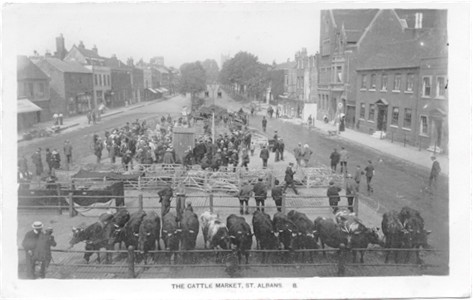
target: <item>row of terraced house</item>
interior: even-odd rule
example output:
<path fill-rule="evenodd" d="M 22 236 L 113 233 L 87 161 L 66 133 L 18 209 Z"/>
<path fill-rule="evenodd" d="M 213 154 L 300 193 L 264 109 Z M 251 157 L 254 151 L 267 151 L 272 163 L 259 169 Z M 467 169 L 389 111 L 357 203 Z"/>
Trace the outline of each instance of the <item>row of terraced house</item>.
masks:
<path fill-rule="evenodd" d="M 87 49 L 82 41 L 77 45 L 73 45 L 70 50 L 66 50 L 64 37 L 60 35 L 56 40 L 56 52 L 52 54 L 48 52 L 41 56 L 35 51 L 34 55 L 29 57 L 22 55 L 17 57 L 18 109 L 18 129 L 29 128 L 33 123 L 50 120 L 54 114 L 61 114 L 65 117 L 81 114 L 103 107 L 112 108 L 129 105 L 135 103 L 157 99 L 174 94 L 179 74 L 177 69 L 164 66 L 164 57 L 153 57 L 148 64 L 142 60 L 135 64 L 132 58 L 128 58 L 126 64 L 113 55 L 109 58 L 100 56 L 96 45 L 91 49 Z"/>
<path fill-rule="evenodd" d="M 296 53 L 294 60 L 277 65 L 276 69 L 284 71 L 284 94 L 279 97 L 279 102 L 292 102 L 294 107 L 300 107 L 307 103 L 317 103 L 317 119 L 322 120 L 326 117 L 332 122 L 337 123 L 344 116 L 346 126 L 382 138 L 390 139 L 437 152 L 446 152 L 448 148 L 448 63 L 447 10 L 408 9 L 371 9 L 353 10 L 336 9 L 321 11 L 320 26 L 320 50 L 311 56 L 304 48 Z"/>

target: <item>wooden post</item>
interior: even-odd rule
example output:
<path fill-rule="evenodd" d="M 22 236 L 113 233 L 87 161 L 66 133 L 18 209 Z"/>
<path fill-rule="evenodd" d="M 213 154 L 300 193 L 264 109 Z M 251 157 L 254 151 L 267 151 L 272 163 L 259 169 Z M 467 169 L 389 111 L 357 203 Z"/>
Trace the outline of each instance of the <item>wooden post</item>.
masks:
<path fill-rule="evenodd" d="M 61 196 L 60 198 L 61 194 L 60 185 L 57 183 L 56 182 L 57 196 L 58 213 L 60 216 L 62 213 L 62 207 Z"/>
<path fill-rule="evenodd" d="M 358 194 L 355 194 L 353 206 L 354 206 L 353 208 L 356 216 L 358 216 L 359 212 L 359 201 Z"/>
<path fill-rule="evenodd" d="M 214 198 L 213 200 L 213 193 L 210 193 L 209 196 L 209 200 L 210 212 L 214 213 L 212 212 L 214 212 L 213 205 L 214 205 L 213 202 Z"/>
<path fill-rule="evenodd" d="M 338 276 L 344 276 L 345 274 L 345 261 L 347 254 L 346 246 L 344 244 L 340 244 L 339 250 L 338 265 Z"/>
<path fill-rule="evenodd" d="M 134 265 L 134 248 L 133 246 L 129 246 L 128 249 L 128 278 L 135 278 Z"/>
<path fill-rule="evenodd" d="M 141 176 L 139 176 L 138 179 L 138 190 L 142 191 L 141 190 Z"/>
<path fill-rule="evenodd" d="M 72 218 L 74 215 L 74 207 L 73 198 L 73 194 L 71 191 L 68 196 L 69 202 L 69 216 Z"/>
<path fill-rule="evenodd" d="M 139 211 L 142 211 L 143 209 L 143 196 L 144 195 L 140 194 L 138 196 L 138 203 Z"/>
<path fill-rule="evenodd" d="M 282 207 L 282 211 L 285 215 L 286 211 L 286 193 L 283 193 L 282 196 L 282 201 L 281 205 Z"/>

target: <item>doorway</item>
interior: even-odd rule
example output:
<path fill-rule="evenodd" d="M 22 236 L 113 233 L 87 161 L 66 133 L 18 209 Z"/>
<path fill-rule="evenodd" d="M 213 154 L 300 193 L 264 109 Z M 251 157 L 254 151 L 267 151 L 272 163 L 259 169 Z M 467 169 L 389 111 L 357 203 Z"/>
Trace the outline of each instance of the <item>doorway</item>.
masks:
<path fill-rule="evenodd" d="M 387 106 L 385 105 L 378 105 L 378 111 L 377 126 L 377 130 L 386 132 L 387 126 Z"/>

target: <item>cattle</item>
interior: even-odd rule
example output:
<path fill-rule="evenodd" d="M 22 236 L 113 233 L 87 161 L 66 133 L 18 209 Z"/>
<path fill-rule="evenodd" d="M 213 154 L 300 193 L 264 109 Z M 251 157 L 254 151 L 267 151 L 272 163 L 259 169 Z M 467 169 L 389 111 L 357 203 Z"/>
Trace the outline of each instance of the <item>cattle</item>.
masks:
<path fill-rule="evenodd" d="M 401 222 L 397 211 L 392 210 L 383 214 L 382 225 L 381 223 L 383 233 L 385 237 L 385 248 L 395 248 L 399 249 L 404 248 L 410 248 L 412 244 L 412 237 L 409 232 Z M 394 251 L 394 260 L 396 264 L 398 261 L 398 251 Z M 389 259 L 389 255 L 391 251 L 387 250 L 385 258 L 385 263 L 387 263 Z"/>
<path fill-rule="evenodd" d="M 362 223 L 360 219 L 355 216 L 355 214 L 347 210 L 337 211 L 336 218 L 337 222 L 341 229 L 343 231 L 347 233 L 347 248 L 350 249 L 354 248 L 357 249 L 366 249 L 369 244 L 376 244 L 381 246 L 385 246 L 378 235 L 379 228 L 368 228 Z M 364 261 L 364 250 L 358 250 L 360 253 L 360 262 L 363 263 Z M 353 258 L 353 262 L 356 262 L 357 250 L 352 250 Z"/>
<path fill-rule="evenodd" d="M 133 246 L 136 249 L 138 249 L 139 229 L 142 221 L 146 214 L 144 211 L 140 210 L 131 214 L 130 217 L 129 221 L 126 223 L 125 228 L 125 243 L 127 250 L 129 246 Z"/>
<path fill-rule="evenodd" d="M 198 216 L 192 211 L 192 207 L 187 207 L 184 211 L 181 222 L 181 228 L 182 232 L 181 239 L 181 250 L 195 250 L 197 236 L 199 232 L 199 223 Z M 187 261 L 187 258 L 183 259 Z"/>
<path fill-rule="evenodd" d="M 76 244 L 83 241 L 85 242 L 85 251 L 97 251 L 97 260 L 100 264 L 100 255 L 99 250 L 103 248 L 109 250 L 109 240 L 106 234 L 107 230 L 106 226 L 111 226 L 111 223 L 106 224 L 100 221 L 99 221 L 92 224 L 85 228 L 80 227 L 78 228 L 73 227 L 72 230 L 73 234 L 72 238 L 69 243 L 71 248 Z M 84 252 L 84 259 L 88 264 L 93 252 Z M 108 255 L 107 257 L 107 263 L 108 261 Z"/>
<path fill-rule="evenodd" d="M 114 214 L 112 219 L 109 221 L 113 224 L 110 227 L 111 232 L 109 234 L 110 240 L 109 240 L 111 248 L 113 249 L 115 244 L 119 243 L 119 249 L 121 249 L 121 246 L 122 242 L 125 242 L 125 229 L 126 223 L 130 220 L 130 216 L 129 212 L 125 209 L 121 208 Z"/>
<path fill-rule="evenodd" d="M 278 233 L 280 243 L 282 244 L 285 250 L 294 250 L 294 243 L 296 239 L 298 231 L 296 226 L 285 214 L 281 212 L 277 212 L 273 217 L 273 227 Z"/>
<path fill-rule="evenodd" d="M 148 251 L 152 251 L 156 250 L 156 244 L 159 251 L 161 248 L 159 243 L 160 239 L 161 221 L 156 212 L 149 212 L 143 219 L 140 225 L 139 230 L 138 245 L 138 249 L 143 256 L 145 265 L 146 264 Z M 157 255 L 154 255 L 155 262 Z"/>
<path fill-rule="evenodd" d="M 403 207 L 399 215 L 399 219 L 400 221 L 408 232 L 410 236 L 410 243 L 409 248 L 417 249 L 416 254 L 417 264 L 421 264 L 420 251 L 417 250 L 421 247 L 425 249 L 430 248 L 430 246 L 427 241 L 428 235 L 432 232 L 424 229 L 424 221 L 419 212 L 418 211 L 408 207 Z M 410 252 L 406 252 L 405 262 L 407 263 L 409 259 Z"/>
<path fill-rule="evenodd" d="M 253 229 L 257 244 L 257 249 L 266 250 L 274 250 L 278 249 L 279 245 L 279 237 L 278 239 L 279 232 L 273 230 L 273 225 L 271 219 L 269 215 L 263 212 L 256 210 L 253 215 L 252 222 Z M 262 259 L 262 263 L 266 263 L 267 253 L 263 252 Z"/>
<path fill-rule="evenodd" d="M 236 246 L 236 248 L 238 255 L 238 260 L 241 265 L 241 258 L 242 254 L 245 255 L 246 264 L 248 264 L 249 254 L 248 250 L 250 250 L 252 245 L 252 234 L 250 226 L 243 217 L 236 216 L 235 214 L 231 214 L 231 215 L 227 217 L 227 226 L 230 236 L 230 240 L 232 244 Z"/>
<path fill-rule="evenodd" d="M 305 214 L 296 211 L 292 209 L 288 214 L 288 218 L 296 225 L 297 229 L 297 236 L 295 246 L 296 249 L 307 249 L 309 250 L 318 248 L 317 241 L 317 231 L 314 224 Z M 308 253 L 311 261 L 313 261 L 312 251 Z"/>
<path fill-rule="evenodd" d="M 182 231 L 179 227 L 177 218 L 175 214 L 169 211 L 163 218 L 162 223 L 162 238 L 164 242 L 165 248 L 167 251 L 171 251 L 168 256 L 170 263 L 173 256 L 173 252 L 179 250 L 180 248 L 181 233 Z"/>
<path fill-rule="evenodd" d="M 213 213 L 209 211 L 207 211 L 200 215 L 200 221 L 202 229 L 203 236 L 204 242 L 204 248 L 207 248 L 207 244 L 210 240 L 209 231 L 210 222 L 219 218 L 218 214 Z"/>
<path fill-rule="evenodd" d="M 322 249 L 325 249 L 325 245 L 334 248 L 339 248 L 343 245 L 345 246 L 349 244 L 349 236 L 348 231 L 342 229 L 333 219 L 321 217 L 317 217 L 314 221 L 315 227 L 317 231 L 317 236 L 320 242 Z M 325 257 L 325 250 L 323 254 Z"/>

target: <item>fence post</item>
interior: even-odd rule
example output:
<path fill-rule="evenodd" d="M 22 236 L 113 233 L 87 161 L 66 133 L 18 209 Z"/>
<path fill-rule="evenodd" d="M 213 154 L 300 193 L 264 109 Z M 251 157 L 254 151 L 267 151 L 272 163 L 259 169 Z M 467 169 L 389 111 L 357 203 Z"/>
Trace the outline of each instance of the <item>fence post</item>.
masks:
<path fill-rule="evenodd" d="M 58 208 L 58 215 L 61 215 L 62 213 L 62 209 L 61 194 L 60 185 L 58 184 L 56 184 L 57 194 L 58 197 L 57 198 L 58 202 L 57 200 Z"/>
<path fill-rule="evenodd" d="M 393 141 L 394 131 L 391 131 L 391 141 L 393 144 Z"/>
<path fill-rule="evenodd" d="M 68 196 L 69 200 L 69 216 L 72 218 L 74 215 L 74 207 L 73 198 L 73 194 L 71 191 Z"/>
<path fill-rule="evenodd" d="M 282 211 L 285 215 L 286 211 L 286 193 L 283 192 L 282 197 L 282 201 L 281 205 L 282 207 Z"/>
<path fill-rule="evenodd" d="M 359 198 L 357 193 L 355 193 L 354 201 L 353 205 L 355 206 L 353 208 L 356 216 L 358 216 L 359 212 Z"/>
<path fill-rule="evenodd" d="M 138 203 L 139 211 L 142 211 L 143 209 L 143 196 L 144 195 L 140 194 L 138 196 Z"/>
<path fill-rule="evenodd" d="M 138 190 L 142 191 L 141 190 L 141 176 L 139 176 L 138 179 Z"/>
<path fill-rule="evenodd" d="M 213 205 L 214 207 L 213 200 L 214 200 L 213 197 L 213 193 L 210 193 L 209 196 L 209 200 L 210 212 L 212 213 L 214 212 Z"/>
<path fill-rule="evenodd" d="M 128 278 L 135 278 L 134 265 L 134 248 L 133 246 L 129 246 L 128 249 Z"/>
<path fill-rule="evenodd" d="M 347 253 L 346 247 L 344 244 L 340 244 L 339 250 L 338 265 L 338 271 L 337 275 L 340 276 L 344 276 L 345 274 L 345 261 Z"/>

